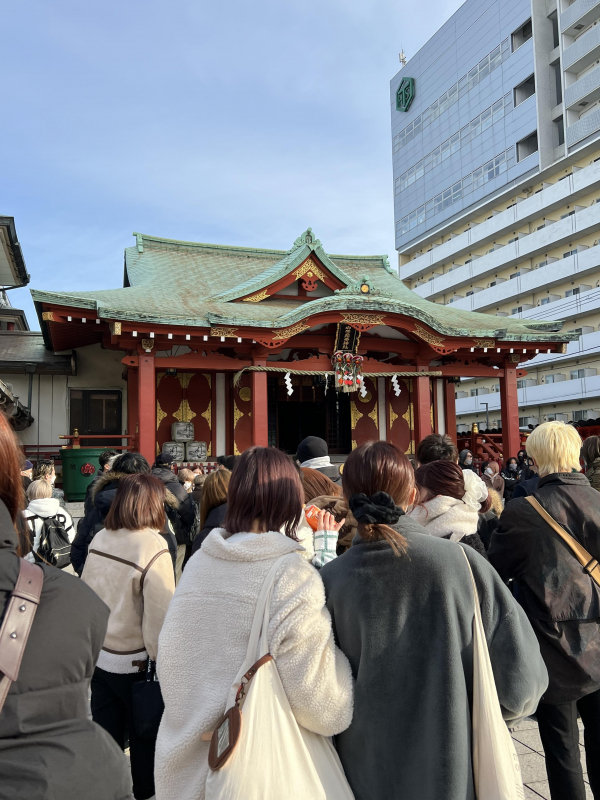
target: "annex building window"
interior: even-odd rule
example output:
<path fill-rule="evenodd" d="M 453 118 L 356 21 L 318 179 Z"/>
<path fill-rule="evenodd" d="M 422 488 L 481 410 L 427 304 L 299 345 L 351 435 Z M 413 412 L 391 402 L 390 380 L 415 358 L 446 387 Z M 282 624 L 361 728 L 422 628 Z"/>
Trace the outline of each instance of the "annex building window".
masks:
<path fill-rule="evenodd" d="M 535 76 L 532 74 L 524 81 L 514 88 L 514 104 L 515 108 L 535 94 Z"/>
<path fill-rule="evenodd" d="M 70 431 L 78 430 L 81 436 L 90 435 L 113 435 L 122 433 L 121 422 L 121 392 L 117 390 L 113 391 L 79 390 L 71 389 L 70 394 Z M 120 440 L 110 439 L 84 439 L 81 443 L 85 446 L 99 446 L 120 444 Z"/>
<path fill-rule="evenodd" d="M 512 53 L 518 49 L 529 40 L 532 38 L 532 23 L 531 19 L 529 19 L 513 33 L 511 37 L 512 49 Z"/>
<path fill-rule="evenodd" d="M 517 143 L 517 161 L 519 162 L 523 160 L 538 151 L 538 143 L 537 130 Z"/>

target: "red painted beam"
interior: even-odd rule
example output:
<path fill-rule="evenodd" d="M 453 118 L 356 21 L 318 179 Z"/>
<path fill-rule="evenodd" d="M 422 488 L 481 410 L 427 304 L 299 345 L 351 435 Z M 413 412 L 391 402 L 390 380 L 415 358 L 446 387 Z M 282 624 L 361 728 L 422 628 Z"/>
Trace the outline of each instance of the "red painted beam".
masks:
<path fill-rule="evenodd" d="M 156 452 L 156 393 L 155 360 L 152 355 L 145 354 L 139 356 L 138 377 L 138 423 L 139 429 L 138 444 L 139 452 L 147 459 L 150 464 L 154 463 Z"/>
<path fill-rule="evenodd" d="M 268 373 L 264 372 L 251 372 L 252 388 L 252 441 L 255 446 L 268 447 L 268 404 L 267 381 Z M 265 366 L 265 361 L 256 361 L 255 366 Z"/>
<path fill-rule="evenodd" d="M 457 436 L 456 409 L 455 384 L 445 380 L 444 391 L 444 400 L 445 422 L 446 433 L 456 442 Z"/>
<path fill-rule="evenodd" d="M 500 383 L 503 457 L 505 461 L 510 457 L 516 457 L 520 447 L 519 417 L 517 383 L 517 369 L 507 366 L 503 372 Z"/>

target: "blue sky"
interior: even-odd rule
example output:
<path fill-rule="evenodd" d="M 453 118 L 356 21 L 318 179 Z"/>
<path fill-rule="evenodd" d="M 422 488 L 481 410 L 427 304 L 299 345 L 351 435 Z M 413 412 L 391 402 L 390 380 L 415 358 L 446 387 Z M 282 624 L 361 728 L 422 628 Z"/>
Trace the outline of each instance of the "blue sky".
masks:
<path fill-rule="evenodd" d="M 3 76 L 1 143 L 0 214 L 14 216 L 33 288 L 75 290 L 119 287 L 122 281 L 124 248 L 133 244 L 132 230 L 174 239 L 287 249 L 304 229 L 311 225 L 330 253 L 387 254 L 395 265 L 388 80 L 399 70 L 398 53 L 402 45 L 409 58 L 461 4 L 461 0 L 427 0 L 423 2 L 372 0 L 205 1 L 105 0 L 101 2 L 21 0 L 3 4 L 0 72 Z M 11 303 L 26 310 L 31 328 L 39 328 L 28 289 L 11 291 Z"/>

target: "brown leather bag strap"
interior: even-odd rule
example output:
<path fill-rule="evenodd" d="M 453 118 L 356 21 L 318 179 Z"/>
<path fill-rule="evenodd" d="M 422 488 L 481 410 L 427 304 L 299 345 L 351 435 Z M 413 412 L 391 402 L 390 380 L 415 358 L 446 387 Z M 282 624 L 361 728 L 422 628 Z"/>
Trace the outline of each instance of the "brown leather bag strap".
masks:
<path fill-rule="evenodd" d="M 525 498 L 530 504 L 561 538 L 567 545 L 584 569 L 598 586 L 600 586 L 600 565 L 596 559 L 547 512 L 533 496 L 529 496 Z"/>
<path fill-rule="evenodd" d="M 39 602 L 43 585 L 44 575 L 42 568 L 20 558 L 20 571 L 14 588 L 11 595 L 0 631 L 0 672 L 2 676 L 0 683 L 0 714 L 12 682 L 17 680 L 23 656 L 33 621 Z"/>

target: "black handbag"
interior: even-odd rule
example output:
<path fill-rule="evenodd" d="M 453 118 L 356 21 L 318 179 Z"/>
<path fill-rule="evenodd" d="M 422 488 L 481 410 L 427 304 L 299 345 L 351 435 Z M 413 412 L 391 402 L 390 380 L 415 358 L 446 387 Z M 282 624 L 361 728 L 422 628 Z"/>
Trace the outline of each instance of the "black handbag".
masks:
<path fill-rule="evenodd" d="M 156 739 L 164 708 L 164 704 L 160 685 L 156 673 L 156 663 L 148 657 L 144 679 L 135 682 L 132 686 L 133 723 L 137 734 L 140 738 Z"/>

